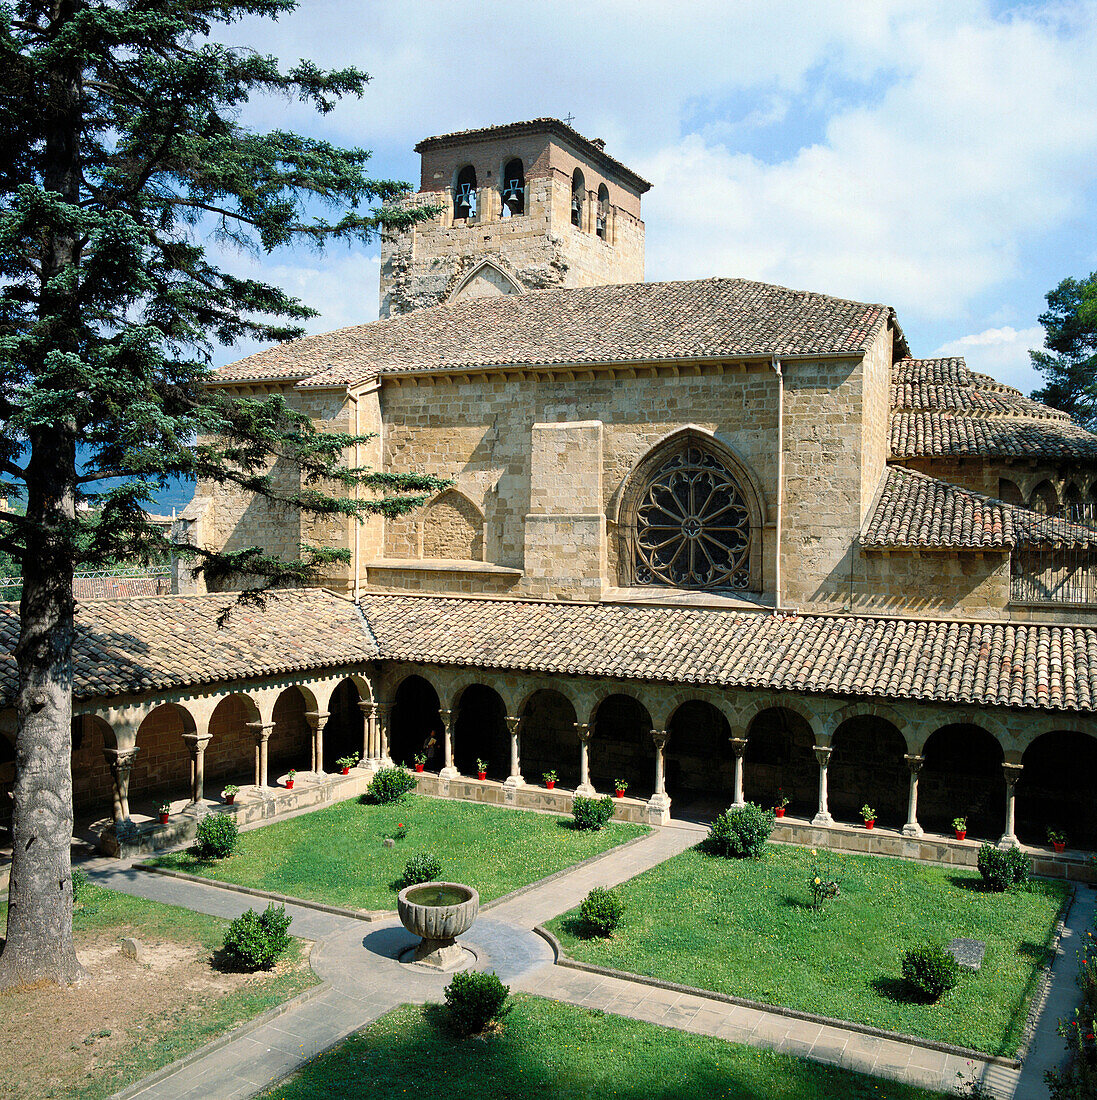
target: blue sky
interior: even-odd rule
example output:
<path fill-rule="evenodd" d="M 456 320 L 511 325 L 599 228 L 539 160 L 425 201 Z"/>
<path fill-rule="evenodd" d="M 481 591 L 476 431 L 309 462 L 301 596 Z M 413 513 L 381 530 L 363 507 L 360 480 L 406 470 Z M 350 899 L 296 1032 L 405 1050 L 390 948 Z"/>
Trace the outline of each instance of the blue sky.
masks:
<path fill-rule="evenodd" d="M 245 119 L 257 127 L 284 127 L 373 150 L 373 174 L 418 181 L 416 141 L 427 135 L 535 117 L 575 115 L 574 126 L 655 184 L 644 200 L 648 281 L 716 275 L 752 278 L 895 306 L 915 355 L 964 354 L 971 366 L 1028 391 L 1040 382 L 1028 365 L 1027 349 L 1040 345 L 1043 295 L 1064 277 L 1097 271 L 1097 3 L 993 3 L 976 0 L 858 0 L 793 2 L 601 0 L 592 3 L 308 0 L 278 23 L 244 20 L 219 36 L 292 61 L 308 56 L 325 66 L 356 64 L 374 77 L 367 94 L 322 118 L 296 103 L 273 100 L 249 104 Z M 320 255 L 284 251 L 262 259 L 226 258 L 232 268 L 260 273 L 322 310 L 311 332 L 371 320 L 377 314 L 377 249 L 336 247 Z M 244 345 L 218 353 L 219 364 L 254 350 Z"/>

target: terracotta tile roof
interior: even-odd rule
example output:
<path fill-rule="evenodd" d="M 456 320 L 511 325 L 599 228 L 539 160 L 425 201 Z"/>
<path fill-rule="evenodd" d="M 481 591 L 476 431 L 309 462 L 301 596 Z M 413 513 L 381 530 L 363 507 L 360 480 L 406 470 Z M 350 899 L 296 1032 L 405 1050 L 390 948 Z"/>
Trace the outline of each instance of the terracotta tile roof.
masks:
<path fill-rule="evenodd" d="M 641 361 L 739 357 L 859 354 L 866 350 L 881 327 L 894 318 L 886 305 L 860 303 L 739 279 L 707 279 L 684 282 L 642 283 L 534 292 L 460 301 L 278 345 L 222 368 L 214 377 L 215 382 L 273 379 L 303 380 L 305 385 L 339 385 L 365 380 L 376 375 L 416 371 L 465 370 L 485 366 L 535 366 L 628 363 Z"/>
<path fill-rule="evenodd" d="M 928 360 L 900 359 L 893 365 L 892 379 L 891 450 L 893 457 L 958 456 L 1060 458 L 1097 458 L 1097 437 L 1076 425 L 1069 415 L 1025 397 L 1020 391 L 970 370 L 961 357 Z"/>
<path fill-rule="evenodd" d="M 882 489 L 861 537 L 864 548 L 1008 549 L 1017 545 L 1097 546 L 1097 529 L 1040 514 L 1027 509 L 1000 501 L 901 467 L 891 466 L 885 470 Z"/>
<path fill-rule="evenodd" d="M 373 595 L 363 598 L 363 609 L 385 658 L 417 662 L 539 672 L 919 700 L 949 703 L 1091 711 L 1097 707 L 1097 628 L 1036 624 L 982 623 L 827 616 L 786 617 L 716 610 Z"/>
<path fill-rule="evenodd" d="M 265 608 L 235 607 L 224 629 L 215 620 L 232 599 L 231 595 L 175 596 L 90 601 L 78 605 L 74 668 L 76 697 L 130 693 L 365 661 L 375 658 L 378 650 L 356 606 L 319 588 L 271 594 Z M 10 701 L 16 688 L 17 671 L 12 651 L 18 635 L 18 604 L 0 604 L 0 695 Z"/>
<path fill-rule="evenodd" d="M 171 579 L 170 574 L 137 577 L 131 576 L 97 576 L 93 577 L 75 576 L 73 584 L 73 593 L 77 600 L 108 598 L 125 598 L 171 594 Z"/>

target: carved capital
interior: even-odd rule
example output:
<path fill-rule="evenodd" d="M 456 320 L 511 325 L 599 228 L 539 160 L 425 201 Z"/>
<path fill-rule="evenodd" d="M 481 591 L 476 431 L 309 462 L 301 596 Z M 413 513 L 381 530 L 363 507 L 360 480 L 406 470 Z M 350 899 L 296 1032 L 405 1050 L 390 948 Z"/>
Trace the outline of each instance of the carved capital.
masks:
<path fill-rule="evenodd" d="M 819 765 L 823 770 L 827 769 L 833 749 L 831 746 L 814 745 L 813 750 Z"/>
<path fill-rule="evenodd" d="M 113 775 L 127 777 L 134 764 L 139 750 L 137 746 L 126 749 L 103 748 L 104 756 Z"/>
<path fill-rule="evenodd" d="M 256 721 L 246 723 L 247 727 L 252 733 L 257 743 L 260 743 L 268 741 L 274 727 L 274 723 L 264 723 L 260 721 Z M 310 715 L 306 714 L 306 720 L 310 719 Z"/>
<path fill-rule="evenodd" d="M 371 701 L 359 701 L 359 707 L 364 717 L 368 720 L 374 718 L 379 709 L 379 705 Z"/>
<path fill-rule="evenodd" d="M 747 739 L 743 737 L 730 737 L 729 742 L 733 755 L 736 759 L 740 759 L 744 756 L 747 745 Z"/>
<path fill-rule="evenodd" d="M 451 723 L 453 716 L 453 711 L 448 709 L 439 709 L 439 716 L 444 732 L 450 728 Z"/>
<path fill-rule="evenodd" d="M 578 740 L 583 743 L 589 743 L 593 735 L 593 728 L 590 724 L 577 722 L 573 724 Z"/>
<path fill-rule="evenodd" d="M 661 752 L 664 748 L 669 738 L 669 734 L 667 730 L 651 730 L 651 735 L 656 748 Z"/>
<path fill-rule="evenodd" d="M 1015 787 L 1021 777 L 1023 769 L 1023 765 L 1018 763 L 1004 763 L 1002 766 L 1006 784 L 1011 789 Z"/>
<path fill-rule="evenodd" d="M 510 736 L 513 737 L 518 735 L 521 721 L 521 716 L 513 716 L 507 715 L 505 719 Z"/>
<path fill-rule="evenodd" d="M 906 754 L 904 758 L 909 769 L 912 774 L 916 775 L 922 770 L 925 760 L 924 756 L 913 754 Z"/>
<path fill-rule="evenodd" d="M 317 711 L 315 712 L 305 712 L 304 716 L 310 728 L 315 731 L 330 718 L 330 713 Z"/>

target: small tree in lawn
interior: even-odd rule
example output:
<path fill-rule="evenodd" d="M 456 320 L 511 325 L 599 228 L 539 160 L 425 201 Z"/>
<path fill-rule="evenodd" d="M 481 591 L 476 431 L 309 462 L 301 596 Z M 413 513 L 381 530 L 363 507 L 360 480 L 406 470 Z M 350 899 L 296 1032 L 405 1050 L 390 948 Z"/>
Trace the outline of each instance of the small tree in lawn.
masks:
<path fill-rule="evenodd" d="M 0 126 L 0 494 L 26 504 L 0 513 L 0 549 L 20 565 L 23 578 L 18 663 L 16 773 L 12 826 L 14 843 L 6 945 L 0 960 L 0 988 L 42 980 L 66 983 L 83 975 L 72 944 L 70 737 L 75 566 L 155 558 L 167 549 L 165 537 L 146 524 L 143 507 L 169 478 L 183 476 L 236 486 L 319 516 L 405 513 L 443 483 L 427 476 L 380 474 L 345 463 L 357 437 L 320 431 L 281 399 L 229 401 L 206 388 L 214 342 L 290 339 L 314 311 L 276 288 L 220 270 L 201 242 L 269 251 L 277 246 L 371 239 L 384 227 L 405 227 L 434 211 L 397 211 L 375 205 L 408 186 L 367 178 L 367 153 L 282 131 L 251 132 L 237 120 L 250 97 L 270 92 L 305 101 L 326 113 L 342 95 L 361 95 L 368 77 L 355 69 L 324 72 L 307 60 L 284 72 L 274 59 L 213 41 L 214 26 L 254 15 L 275 18 L 294 9 L 296 0 L 18 0 L 0 7 Z M 254 548 L 227 554 L 196 552 L 195 567 L 214 577 L 249 574 L 261 588 L 307 580 L 328 563 L 350 560 L 346 551 L 303 547 L 297 560 L 283 561 Z M 294 489 L 269 476 L 274 462 L 298 468 Z M 94 521 L 76 508 L 82 499 L 94 504 Z"/>

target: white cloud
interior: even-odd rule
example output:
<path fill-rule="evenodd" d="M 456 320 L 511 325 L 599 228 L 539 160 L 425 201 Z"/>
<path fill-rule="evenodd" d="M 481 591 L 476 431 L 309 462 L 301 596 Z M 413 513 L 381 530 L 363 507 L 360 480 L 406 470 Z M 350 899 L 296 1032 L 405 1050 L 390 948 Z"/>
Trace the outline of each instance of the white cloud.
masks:
<path fill-rule="evenodd" d="M 963 356 L 972 370 L 992 376 L 999 381 L 1017 388 L 1027 394 L 1043 385 L 1043 380 L 1032 367 L 1028 354 L 1030 349 L 1041 349 L 1046 331 L 1040 326 L 1018 330 L 1010 326 L 1003 326 L 964 336 L 944 344 L 932 352 L 932 357 Z"/>

